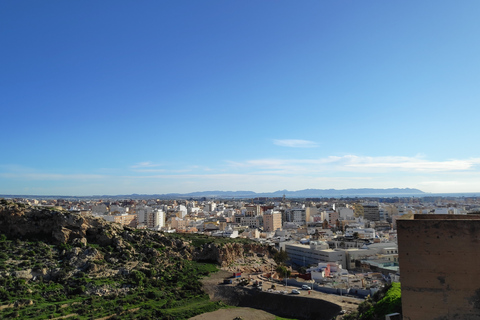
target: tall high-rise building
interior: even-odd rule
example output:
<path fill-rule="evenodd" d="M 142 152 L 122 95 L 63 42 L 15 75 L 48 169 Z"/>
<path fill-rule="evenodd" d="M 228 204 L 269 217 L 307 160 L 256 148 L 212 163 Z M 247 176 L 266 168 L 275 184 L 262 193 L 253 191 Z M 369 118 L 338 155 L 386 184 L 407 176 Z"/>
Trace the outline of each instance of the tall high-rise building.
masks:
<path fill-rule="evenodd" d="M 248 205 L 246 206 L 245 207 L 245 216 L 248 217 L 254 217 L 260 214 L 260 205 Z"/>
<path fill-rule="evenodd" d="M 379 208 L 378 204 L 373 204 L 375 203 L 365 204 L 367 203 L 363 204 L 362 205 L 364 213 L 364 218 L 370 221 L 380 221 L 380 215 Z"/>
<path fill-rule="evenodd" d="M 154 211 L 147 213 L 146 218 L 147 216 L 147 222 L 146 224 L 148 228 L 155 229 L 159 229 L 165 226 L 165 213 L 161 210 L 154 210 Z"/>
<path fill-rule="evenodd" d="M 267 232 L 273 232 L 277 230 L 282 228 L 282 214 L 279 212 L 268 210 L 263 216 L 263 223 L 264 231 Z"/>

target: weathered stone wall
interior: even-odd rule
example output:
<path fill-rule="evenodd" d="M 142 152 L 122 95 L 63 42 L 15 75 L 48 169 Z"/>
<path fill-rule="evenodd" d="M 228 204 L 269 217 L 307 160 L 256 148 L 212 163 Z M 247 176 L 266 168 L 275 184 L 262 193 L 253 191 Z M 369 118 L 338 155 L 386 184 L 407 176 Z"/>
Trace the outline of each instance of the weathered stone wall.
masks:
<path fill-rule="evenodd" d="M 415 215 L 413 220 L 398 220 L 398 240 L 401 277 L 403 320 L 427 320 L 460 319 L 465 320 L 480 319 L 480 274 L 478 270 L 480 263 L 480 216 L 474 215 L 463 216 L 447 215 Z"/>

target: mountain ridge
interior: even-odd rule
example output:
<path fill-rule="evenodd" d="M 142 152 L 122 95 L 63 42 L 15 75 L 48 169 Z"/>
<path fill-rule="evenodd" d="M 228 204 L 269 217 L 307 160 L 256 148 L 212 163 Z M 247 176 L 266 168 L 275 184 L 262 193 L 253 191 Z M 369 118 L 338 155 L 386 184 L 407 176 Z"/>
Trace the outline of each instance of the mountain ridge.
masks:
<path fill-rule="evenodd" d="M 306 189 L 291 191 L 285 189 L 272 192 L 236 191 L 223 191 L 219 190 L 207 191 L 200 191 L 188 193 L 147 194 L 100 195 L 84 196 L 71 196 L 53 195 L 49 196 L 23 195 L 0 195 L 0 197 L 19 197 L 58 198 L 148 198 L 163 198 L 167 199 L 176 198 L 199 198 L 203 197 L 210 198 L 245 198 L 268 197 L 279 197 L 300 198 L 345 197 L 383 197 L 406 196 L 414 196 L 427 195 L 427 193 L 415 188 L 387 188 L 383 189 L 373 188 L 350 188 L 348 189 Z"/>

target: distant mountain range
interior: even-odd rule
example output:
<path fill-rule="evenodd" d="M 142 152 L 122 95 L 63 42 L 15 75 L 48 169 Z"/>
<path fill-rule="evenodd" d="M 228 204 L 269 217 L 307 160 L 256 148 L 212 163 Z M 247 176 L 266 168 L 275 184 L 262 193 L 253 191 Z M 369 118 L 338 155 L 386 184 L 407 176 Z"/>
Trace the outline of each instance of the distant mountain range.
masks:
<path fill-rule="evenodd" d="M 429 195 L 419 189 L 407 188 L 392 188 L 384 189 L 362 188 L 360 189 L 307 189 L 295 191 L 283 190 L 268 193 L 258 193 L 251 191 L 207 191 L 187 193 L 183 194 L 179 193 L 159 194 L 141 194 L 119 195 L 74 196 L 61 196 L 57 195 L 47 196 L 19 195 L 0 195 L 0 197 L 11 198 L 21 197 L 22 198 L 106 198 L 129 199 L 138 199 L 157 198 L 161 199 L 210 198 L 252 198 L 263 197 L 276 198 L 284 196 L 288 198 L 325 198 L 356 197 L 401 197 Z"/>
<path fill-rule="evenodd" d="M 363 188 L 361 189 L 343 189 L 339 190 L 333 189 L 307 189 L 295 191 L 283 190 L 268 193 L 258 193 L 250 191 L 212 191 L 196 192 L 184 194 L 177 194 L 179 193 L 161 195 L 163 196 L 183 198 L 188 197 L 196 198 L 201 197 L 205 197 L 209 198 L 213 197 L 224 198 L 229 198 L 233 197 L 238 198 L 273 197 L 280 197 L 297 198 L 332 197 L 353 197 L 358 196 L 362 197 L 371 196 L 379 196 L 383 197 L 388 196 L 399 196 L 422 195 L 426 193 L 418 189 L 406 188 L 373 189 L 371 188 Z"/>

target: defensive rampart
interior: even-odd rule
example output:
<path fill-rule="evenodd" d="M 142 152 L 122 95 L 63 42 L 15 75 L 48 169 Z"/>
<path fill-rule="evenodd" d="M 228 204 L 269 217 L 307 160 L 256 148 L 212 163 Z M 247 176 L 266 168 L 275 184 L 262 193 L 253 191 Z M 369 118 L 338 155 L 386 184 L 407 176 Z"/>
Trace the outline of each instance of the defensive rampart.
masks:
<path fill-rule="evenodd" d="M 397 221 L 397 225 L 400 268 L 401 272 L 402 308 L 404 320 L 432 320 L 455 319 L 463 320 L 480 319 L 480 279 L 477 268 L 480 264 L 480 215 L 415 215 L 413 219 Z"/>

